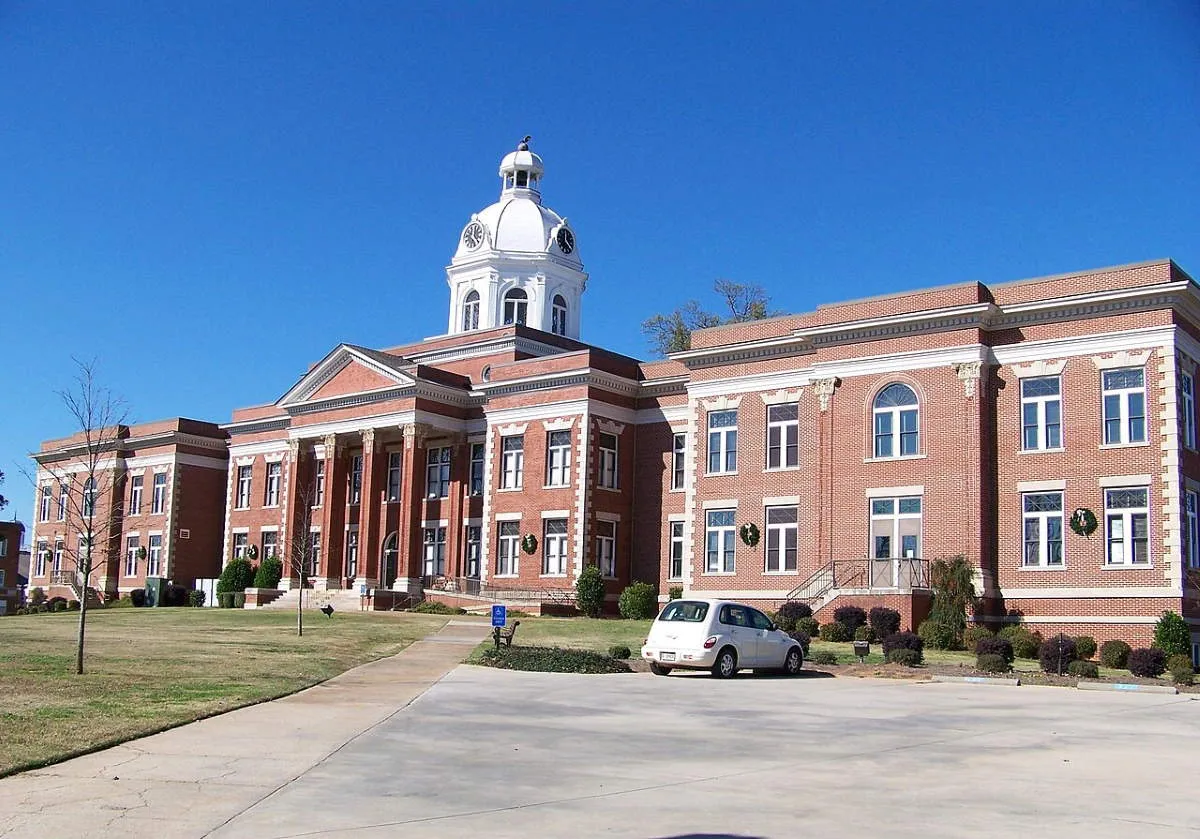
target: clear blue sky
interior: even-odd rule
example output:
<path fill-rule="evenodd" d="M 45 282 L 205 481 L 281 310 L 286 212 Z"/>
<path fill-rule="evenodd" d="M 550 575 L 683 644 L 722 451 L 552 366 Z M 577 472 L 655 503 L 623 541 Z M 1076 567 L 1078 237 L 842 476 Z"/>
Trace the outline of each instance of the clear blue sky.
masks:
<path fill-rule="evenodd" d="M 994 282 L 1169 256 L 1200 277 L 1200 6 L 1193 0 L 1132 3 L 1016 2 L 450 4 L 253 2 L 156 3 L 0 2 L 0 341 L 0 464 L 13 505 L 3 515 L 29 521 L 33 491 L 18 471 L 40 440 L 74 430 L 53 392 L 70 381 L 72 355 L 98 358 L 104 381 L 126 398 L 136 421 L 179 415 L 226 422 L 233 407 L 273 401 L 312 363 L 341 341 L 383 347 L 444 332 L 447 301 L 444 271 L 466 219 L 498 196 L 497 161 L 527 132 L 545 161 L 544 201 L 571 220 L 591 282 L 584 302 L 583 338 L 629 354 L 646 355 L 639 321 L 694 296 L 704 301 L 718 276 L 765 285 L 778 309 L 800 311 L 822 302 L 972 279 Z"/>

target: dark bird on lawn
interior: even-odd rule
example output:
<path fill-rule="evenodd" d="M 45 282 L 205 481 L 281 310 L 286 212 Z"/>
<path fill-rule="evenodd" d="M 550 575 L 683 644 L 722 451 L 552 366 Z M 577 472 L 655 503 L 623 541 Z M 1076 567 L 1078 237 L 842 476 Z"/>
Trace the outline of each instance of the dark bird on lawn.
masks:
<path fill-rule="evenodd" d="M 319 608 L 320 610 L 327 618 L 331 616 L 334 611 L 334 607 L 330 604 L 326 604 Z"/>

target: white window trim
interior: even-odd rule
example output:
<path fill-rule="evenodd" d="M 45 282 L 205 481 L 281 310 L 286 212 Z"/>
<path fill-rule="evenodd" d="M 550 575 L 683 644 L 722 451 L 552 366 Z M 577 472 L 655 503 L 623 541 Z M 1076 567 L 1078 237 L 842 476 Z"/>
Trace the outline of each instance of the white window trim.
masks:
<path fill-rule="evenodd" d="M 1065 440 L 1063 416 L 1063 392 L 1061 376 L 1039 376 L 1020 379 L 1018 385 L 1020 404 L 1019 424 L 1020 428 L 1020 443 L 1019 450 L 1024 453 L 1049 452 L 1060 452 L 1065 450 Z M 1027 397 L 1023 394 L 1025 381 L 1058 378 L 1059 393 L 1049 396 L 1039 396 Z M 1024 414 L 1026 405 L 1035 405 L 1037 415 L 1037 445 L 1033 447 L 1026 447 L 1024 433 L 1025 429 Z M 1049 402 L 1057 402 L 1059 406 L 1059 446 L 1048 446 L 1048 436 L 1047 407 Z"/>
<path fill-rule="evenodd" d="M 1149 486 L 1123 486 L 1105 488 L 1102 525 L 1102 537 L 1104 541 L 1104 554 L 1102 570 L 1140 570 L 1154 568 L 1153 553 L 1153 539 L 1151 532 L 1150 509 L 1153 501 Z M 1145 514 L 1147 535 L 1146 542 L 1146 561 L 1138 563 L 1127 561 L 1116 563 L 1111 561 L 1109 551 L 1109 539 L 1108 532 L 1110 515 L 1117 515 L 1121 516 L 1124 535 L 1122 539 L 1123 552 L 1130 558 L 1133 554 L 1133 538 L 1132 515 Z M 1140 489 L 1146 491 L 1146 506 L 1139 508 L 1116 508 L 1111 514 L 1108 505 L 1107 492 L 1115 489 Z"/>
<path fill-rule="evenodd" d="M 1195 377 L 1190 373 L 1181 371 L 1180 398 L 1180 406 L 1182 416 L 1180 434 L 1184 448 L 1195 451 L 1197 447 L 1196 432 L 1195 391 Z M 1187 387 L 1182 386 L 1186 380 Z"/>
<path fill-rule="evenodd" d="M 783 403 L 769 404 L 765 406 L 766 416 L 766 437 L 764 441 L 764 453 L 765 457 L 764 472 L 772 472 L 795 471 L 800 469 L 799 410 L 797 404 L 797 418 L 792 420 L 776 421 L 771 420 L 771 408 L 793 403 Z M 780 431 L 780 466 L 770 466 L 771 447 L 770 442 L 771 430 L 777 427 Z M 789 428 L 795 432 L 796 444 L 796 463 L 792 465 L 787 465 L 787 432 Z"/>
<path fill-rule="evenodd" d="M 1021 492 L 1021 556 L 1020 571 L 1063 571 L 1067 569 L 1067 515 L 1065 505 L 1065 496 L 1061 490 L 1050 490 L 1039 492 Z M 1051 511 L 1027 512 L 1024 508 L 1025 500 L 1024 495 L 1060 494 L 1060 511 Z M 1025 559 L 1025 530 L 1026 522 L 1035 518 L 1039 523 L 1039 539 L 1038 562 L 1034 564 L 1026 564 Z M 1058 518 L 1060 522 L 1060 535 L 1062 533 L 1061 562 L 1057 564 L 1049 564 L 1049 534 L 1048 521 L 1052 518 Z"/>
<path fill-rule="evenodd" d="M 705 474 L 710 476 L 727 475 L 736 475 L 738 471 L 737 442 L 740 419 L 736 408 L 727 408 L 719 410 L 710 410 L 706 416 L 705 430 L 706 434 L 705 467 Z M 711 418 L 713 414 L 731 412 L 735 414 L 735 423 L 731 426 L 722 426 L 715 428 L 711 425 Z M 719 439 L 719 460 L 720 468 L 716 470 L 711 469 L 713 448 L 712 449 L 714 433 Z M 733 469 L 729 468 L 730 453 L 733 457 Z M 730 439 L 731 435 L 735 441 L 730 448 Z"/>
<path fill-rule="evenodd" d="M 708 514 L 710 510 L 706 507 L 704 519 L 704 541 L 703 554 L 704 558 L 702 576 L 736 576 L 737 570 L 736 541 L 737 543 L 736 507 L 716 508 L 722 511 L 733 511 L 735 519 L 734 524 L 726 526 L 722 525 L 715 527 L 710 526 L 708 522 Z M 725 570 L 721 568 L 726 552 L 724 548 L 724 539 L 722 535 L 721 544 L 718 550 L 718 570 L 710 570 L 708 561 L 709 545 L 709 535 L 714 532 L 723 534 L 727 532 L 733 534 L 732 543 L 733 549 L 728 553 L 732 554 L 732 568 Z"/>
<path fill-rule="evenodd" d="M 1143 385 L 1139 388 L 1123 388 L 1108 390 L 1104 388 L 1104 373 L 1118 370 L 1139 369 L 1137 365 L 1120 367 L 1100 371 L 1101 378 L 1100 397 L 1101 449 L 1149 445 L 1152 415 L 1147 392 L 1147 369 L 1141 366 Z M 1144 440 L 1129 440 L 1129 397 L 1137 393 L 1142 394 L 1143 410 L 1143 428 Z M 1118 396 L 1118 425 L 1120 440 L 1113 442 L 1105 441 L 1107 418 L 1105 414 L 1105 398 L 1110 395 Z"/>

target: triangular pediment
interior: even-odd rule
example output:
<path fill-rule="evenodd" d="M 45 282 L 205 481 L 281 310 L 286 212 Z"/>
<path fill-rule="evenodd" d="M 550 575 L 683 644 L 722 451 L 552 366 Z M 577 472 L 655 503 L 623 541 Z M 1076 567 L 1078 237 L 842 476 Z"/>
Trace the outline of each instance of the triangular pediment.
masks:
<path fill-rule="evenodd" d="M 356 394 L 363 394 L 414 386 L 416 379 L 401 368 L 408 364 L 403 358 L 342 343 L 311 369 L 286 393 L 276 402 L 281 408 L 311 402 L 318 402 Z"/>

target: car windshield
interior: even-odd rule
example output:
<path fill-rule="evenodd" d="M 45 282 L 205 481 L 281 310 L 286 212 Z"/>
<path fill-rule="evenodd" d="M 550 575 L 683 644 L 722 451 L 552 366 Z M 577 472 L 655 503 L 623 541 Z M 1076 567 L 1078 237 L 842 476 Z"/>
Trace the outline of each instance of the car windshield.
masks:
<path fill-rule="evenodd" d="M 674 621 L 699 622 L 705 620 L 710 604 L 702 602 L 677 600 L 671 603 L 663 610 L 658 619 L 660 621 Z"/>

